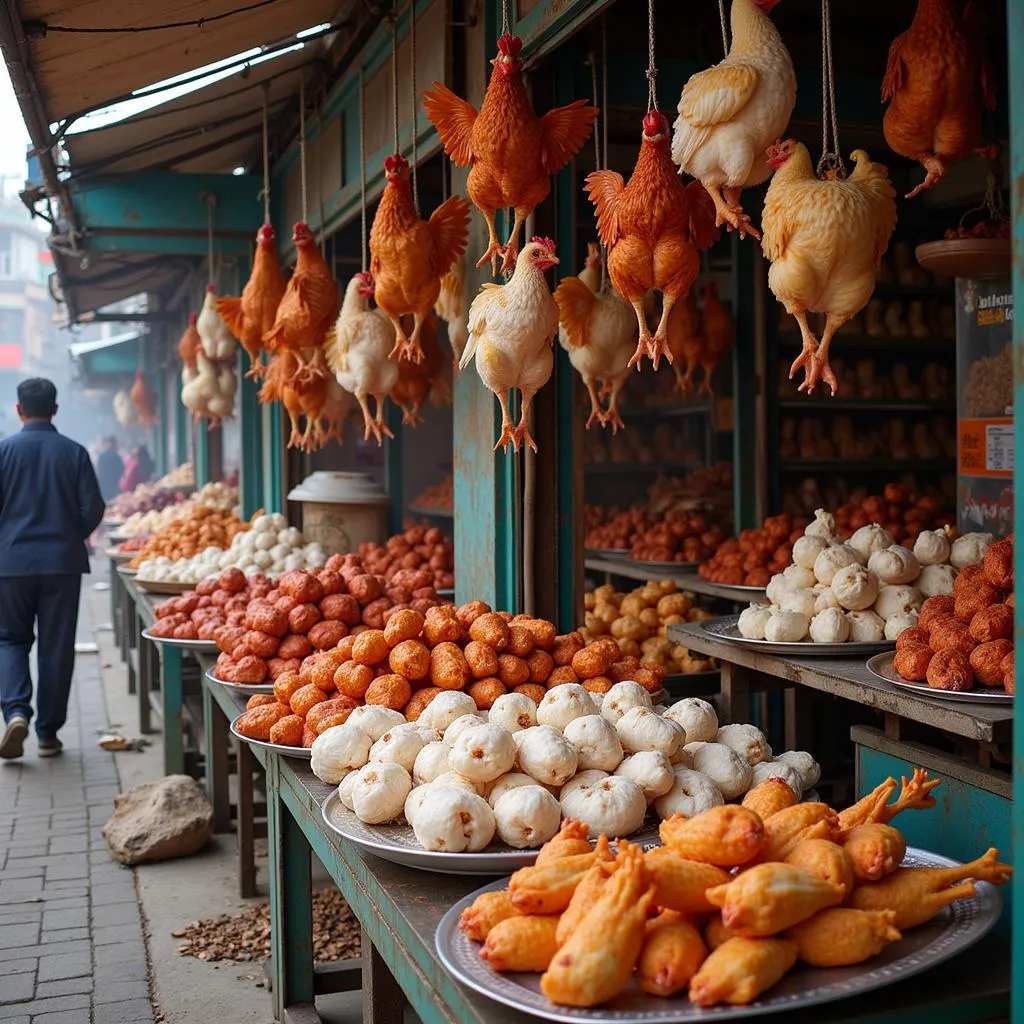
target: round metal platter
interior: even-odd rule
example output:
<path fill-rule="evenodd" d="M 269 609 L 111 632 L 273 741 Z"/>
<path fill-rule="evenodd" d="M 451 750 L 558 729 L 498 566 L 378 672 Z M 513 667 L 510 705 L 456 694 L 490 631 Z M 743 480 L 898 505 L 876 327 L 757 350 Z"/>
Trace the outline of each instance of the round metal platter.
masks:
<path fill-rule="evenodd" d="M 199 653 L 212 653 L 218 650 L 216 642 L 209 640 L 187 640 L 154 636 L 148 629 L 142 631 L 141 635 L 146 639 L 158 644 Z"/>
<path fill-rule="evenodd" d="M 235 737 L 251 746 L 264 748 L 282 755 L 307 760 L 311 759 L 311 748 L 286 746 L 249 738 L 238 732 L 233 721 L 230 727 L 231 732 Z"/>
<path fill-rule="evenodd" d="M 633 566 L 646 568 L 658 572 L 695 572 L 699 567 L 699 563 L 678 562 L 670 561 L 652 561 L 640 560 L 627 556 L 626 560 Z"/>
<path fill-rule="evenodd" d="M 745 638 L 738 632 L 738 614 L 702 621 L 699 626 L 707 633 L 716 639 L 762 652 L 786 655 L 793 657 L 853 657 L 893 650 L 895 641 L 829 643 L 797 642 L 775 642 Z"/>
<path fill-rule="evenodd" d="M 436 932 L 436 947 L 442 963 L 458 980 L 488 998 L 535 1017 L 572 1024 L 583 1021 L 593 1024 L 682 1024 L 693 1021 L 736 1019 L 797 1010 L 865 993 L 931 969 L 977 943 L 997 922 L 1003 901 L 993 885 L 977 882 L 977 897 L 953 903 L 931 922 L 912 930 L 871 960 L 853 967 L 825 969 L 796 966 L 780 982 L 752 1004 L 744 1006 L 721 1005 L 704 1010 L 690 1003 L 684 994 L 665 999 L 644 993 L 632 983 L 618 996 L 600 1008 L 584 1010 L 555 1006 L 540 991 L 540 974 L 500 974 L 490 969 L 480 956 L 480 945 L 469 940 L 457 925 L 462 911 L 484 892 L 507 888 L 508 878 L 488 884 L 455 904 L 440 922 Z M 953 866 L 956 862 L 942 856 L 910 848 L 903 863 L 908 866 Z"/>
<path fill-rule="evenodd" d="M 119 564 L 117 570 L 120 574 L 131 577 L 135 577 L 138 571 L 137 569 L 129 567 L 127 564 Z"/>
<path fill-rule="evenodd" d="M 895 652 L 886 652 L 875 656 L 867 661 L 866 666 L 870 672 L 878 678 L 902 689 L 921 695 L 949 701 L 983 704 L 1013 705 L 1014 695 L 1001 690 L 976 688 L 970 691 L 950 691 L 931 687 L 926 683 L 905 680 L 899 675 L 894 666 Z"/>
<path fill-rule="evenodd" d="M 196 583 L 144 580 L 136 577 L 136 585 L 141 589 L 149 593 L 161 595 L 179 595 L 195 589 Z"/>
<path fill-rule="evenodd" d="M 628 548 L 602 548 L 586 547 L 584 550 L 586 557 L 619 559 L 628 558 L 630 549 Z"/>
<path fill-rule="evenodd" d="M 213 673 L 211 668 L 205 674 L 207 678 L 211 681 L 227 688 L 249 696 L 265 694 L 272 694 L 274 691 L 272 682 L 254 684 L 236 683 L 219 679 Z"/>
<path fill-rule="evenodd" d="M 113 543 L 123 543 L 130 539 L 131 535 L 124 534 L 116 531 L 111 531 L 107 533 L 107 540 Z"/>
<path fill-rule="evenodd" d="M 703 587 L 714 596 L 729 600 L 757 602 L 765 597 L 765 587 L 760 587 L 740 585 L 731 585 L 707 581 L 702 579 Z"/>
<path fill-rule="evenodd" d="M 136 552 L 124 552 L 115 548 L 111 548 L 104 551 L 105 556 L 117 563 L 122 563 L 130 561 L 134 556 Z"/>
<path fill-rule="evenodd" d="M 123 519 L 105 519 L 102 524 L 108 531 L 112 531 L 123 525 L 124 521 Z"/>

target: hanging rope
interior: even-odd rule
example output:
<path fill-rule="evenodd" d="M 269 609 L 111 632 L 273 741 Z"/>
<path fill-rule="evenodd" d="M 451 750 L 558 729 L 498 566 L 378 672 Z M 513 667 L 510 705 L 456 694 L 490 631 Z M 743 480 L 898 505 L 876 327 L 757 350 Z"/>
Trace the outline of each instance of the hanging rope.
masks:
<path fill-rule="evenodd" d="M 418 218 L 420 214 L 420 210 L 418 193 L 417 154 L 417 122 L 418 104 L 416 66 L 416 23 L 415 0 L 409 0 L 410 25 L 409 29 L 411 54 L 410 67 L 412 101 L 411 105 L 412 113 L 412 134 L 411 175 L 413 203 Z"/>
<path fill-rule="evenodd" d="M 508 9 L 508 0 L 502 0 L 502 21 L 501 34 L 506 35 L 510 34 L 509 16 Z"/>
<path fill-rule="evenodd" d="M 308 205 L 307 182 L 305 116 L 305 100 L 304 75 L 300 79 L 300 128 L 299 139 L 300 161 L 301 193 L 301 206 L 302 222 L 308 224 Z"/>
<path fill-rule="evenodd" d="M 719 0 L 718 4 L 720 17 L 720 23 L 724 52 L 727 57 L 729 53 L 728 22 L 726 13 L 724 0 Z"/>
<path fill-rule="evenodd" d="M 399 131 L 398 67 L 398 42 L 397 7 L 393 7 L 391 15 L 392 47 L 392 72 L 393 130 L 394 144 L 393 151 L 400 154 Z"/>
<path fill-rule="evenodd" d="M 359 77 L 359 156 L 360 178 L 361 226 L 361 270 L 366 273 L 368 248 L 367 241 L 367 207 L 365 161 L 365 90 L 363 68 L 360 66 Z"/>
<path fill-rule="evenodd" d="M 216 203 L 216 195 L 212 193 L 206 193 L 205 198 L 207 203 L 208 237 L 208 249 L 207 253 L 208 265 L 208 285 L 216 285 L 216 276 L 214 272 L 214 211 Z"/>
<path fill-rule="evenodd" d="M 265 82 L 263 86 L 262 107 L 262 140 L 263 180 L 262 195 L 264 211 L 264 224 L 268 226 L 271 222 L 270 166 L 269 153 L 268 106 L 269 83 Z"/>
<path fill-rule="evenodd" d="M 648 55 L 649 61 L 646 76 L 648 80 L 648 113 L 658 110 L 656 83 L 657 77 L 657 69 L 655 61 L 654 4 L 654 0 L 648 0 Z"/>
<path fill-rule="evenodd" d="M 607 111 L 599 101 L 597 70 L 597 54 L 593 51 L 590 55 L 593 103 L 599 110 L 598 118 L 604 117 L 604 151 L 602 155 L 602 133 L 599 125 L 595 125 L 594 134 L 595 170 L 604 170 L 607 157 Z M 602 243 L 601 248 L 600 279 L 599 294 L 603 293 L 605 286 L 605 249 Z M 607 67 L 603 64 L 602 69 L 604 77 L 605 92 L 607 88 Z M 607 41 L 602 33 L 602 50 Z M 605 23 L 602 18 L 602 29 Z"/>
<path fill-rule="evenodd" d="M 840 149 L 836 103 L 831 31 L 830 0 L 822 0 L 822 154 L 817 166 L 817 172 L 820 178 L 828 175 L 844 179 L 846 172 Z"/>
<path fill-rule="evenodd" d="M 317 109 L 317 166 L 318 210 L 319 221 L 318 225 L 319 237 L 319 245 L 322 255 L 326 255 L 325 213 L 324 200 L 324 154 L 326 150 L 324 143 L 323 101 L 323 95 Z"/>
<path fill-rule="evenodd" d="M 602 121 L 602 166 L 607 167 L 609 149 L 608 142 L 608 126 L 609 122 L 608 111 L 608 56 L 606 15 L 602 12 L 601 19 L 601 43 L 602 51 L 601 55 L 602 69 L 602 101 L 600 105 Z"/>

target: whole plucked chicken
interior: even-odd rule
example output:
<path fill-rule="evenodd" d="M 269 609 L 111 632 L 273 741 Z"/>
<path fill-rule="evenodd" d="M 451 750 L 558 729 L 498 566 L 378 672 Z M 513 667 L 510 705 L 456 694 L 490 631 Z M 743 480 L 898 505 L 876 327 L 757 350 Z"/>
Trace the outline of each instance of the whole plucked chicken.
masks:
<path fill-rule="evenodd" d="M 529 215 L 550 193 L 550 176 L 560 171 L 579 150 L 590 135 L 598 110 L 582 100 L 554 109 L 538 119 L 522 79 L 521 38 L 504 34 L 498 41 L 498 52 L 485 98 L 479 111 L 438 81 L 424 94 L 423 102 L 427 115 L 438 131 L 447 152 L 456 166 L 471 166 L 467 186 L 468 196 L 488 221 L 489 245 L 476 266 L 490 262 L 496 274 L 498 256 L 503 258 L 502 271 L 509 271 L 515 264 L 521 232 Z M 515 218 L 508 244 L 499 243 L 495 221 L 496 211 L 514 208 Z"/>
<path fill-rule="evenodd" d="M 328 336 L 325 350 L 327 365 L 342 388 L 355 396 L 364 417 L 364 440 L 373 436 L 381 445 L 384 436 L 394 437 L 384 421 L 384 400 L 392 390 L 398 378 L 398 365 L 389 357 L 395 338 L 395 331 L 387 315 L 379 309 L 371 309 L 369 304 L 375 289 L 372 273 L 363 272 L 355 275 L 348 283 L 337 323 Z M 367 396 L 373 396 L 376 403 L 376 415 L 371 414 Z"/>
<path fill-rule="evenodd" d="M 259 356 L 263 346 L 263 337 L 272 328 L 286 285 L 278 260 L 275 243 L 276 235 L 271 224 L 264 224 L 259 228 L 251 273 L 240 297 L 222 296 L 217 301 L 217 309 L 231 333 L 238 339 L 250 358 L 249 378 L 259 379 L 265 370 Z"/>
<path fill-rule="evenodd" d="M 370 234 L 370 272 L 374 275 L 376 303 L 391 319 L 397 337 L 392 357 L 409 359 L 418 362 L 424 358 L 419 339 L 423 322 L 439 297 L 442 279 L 465 249 L 468 236 L 469 204 L 460 196 L 451 196 L 434 211 L 428 220 L 422 220 L 416 210 L 411 189 L 408 162 L 398 153 L 385 160 L 386 185 L 376 213 Z M 400 318 L 408 314 L 413 316 L 413 332 L 407 337 Z"/>
<path fill-rule="evenodd" d="M 667 342 L 676 383 L 676 390 L 685 394 L 694 388 L 694 375 L 703 354 L 706 342 L 702 332 L 703 326 L 700 312 L 697 307 L 696 291 L 694 287 L 685 298 L 675 304 L 667 323 Z"/>
<path fill-rule="evenodd" d="M 523 249 L 511 278 L 505 285 L 485 284 L 471 305 L 469 317 L 469 340 L 459 366 L 464 369 L 475 357 L 477 371 L 485 386 L 497 396 L 503 415 L 501 433 L 495 447 L 507 451 L 510 443 L 517 453 L 523 442 L 536 452 L 537 448 L 528 428 L 529 409 L 534 396 L 550 377 L 553 369 L 552 345 L 558 330 L 558 308 L 543 274 L 559 262 L 553 241 L 535 236 Z M 522 396 L 520 422 L 513 428 L 508 402 L 508 390 L 518 388 Z"/>
<path fill-rule="evenodd" d="M 678 117 L 674 126 L 672 156 L 681 169 L 702 181 L 715 204 L 717 226 L 723 224 L 755 238 L 760 237 L 740 205 L 741 190 L 765 181 L 771 173 L 764 156 L 767 147 L 782 136 L 788 124 L 796 101 L 796 81 L 792 60 L 779 34 L 767 15 L 779 0 L 733 0 L 731 8 L 732 44 L 724 61 L 691 77 L 685 85 L 678 106 Z"/>
<path fill-rule="evenodd" d="M 909 199 L 934 186 L 945 174 L 948 166 L 966 157 L 979 146 L 982 124 L 982 104 L 993 110 L 996 102 L 995 88 L 985 52 L 985 40 L 977 24 L 977 13 L 973 0 L 967 2 L 961 14 L 954 0 L 919 0 L 912 25 L 891 44 L 882 90 L 882 102 L 890 102 L 882 123 L 886 141 L 894 152 L 923 164 L 927 177 L 907 195 Z"/>
<path fill-rule="evenodd" d="M 596 276 L 596 282 L 582 276 L 563 279 L 554 293 L 560 320 L 559 339 L 573 366 L 584 381 L 591 403 L 591 411 L 586 423 L 587 429 L 596 421 L 602 426 L 611 426 L 613 435 L 624 425 L 617 409 L 619 391 L 630 373 L 629 361 L 636 345 L 637 333 L 636 317 L 628 304 L 608 283 L 602 291 L 600 277 L 601 255 L 596 246 L 592 246 L 584 273 Z M 607 409 L 601 409 L 597 388 L 598 383 L 609 388 Z M 596 269 L 591 263 L 596 258 Z"/>
<path fill-rule="evenodd" d="M 286 347 L 295 355 L 298 366 L 297 373 L 307 378 L 313 375 L 327 375 L 323 360 L 324 340 L 338 313 L 338 291 L 333 274 L 320 252 L 308 225 L 300 222 L 294 226 L 293 239 L 297 254 L 296 266 L 278 306 L 273 325 L 263 336 L 264 346 L 271 351 Z"/>
<path fill-rule="evenodd" d="M 666 325 L 675 302 L 688 294 L 700 271 L 699 252 L 709 247 L 717 236 L 714 206 L 704 186 L 698 180 L 682 185 L 670 156 L 668 121 L 655 109 L 644 117 L 640 153 L 628 183 L 614 170 L 593 171 L 586 179 L 586 189 L 597 210 L 599 236 L 608 250 L 608 270 L 613 286 L 634 307 L 639 329 L 638 345 L 629 365 L 636 365 L 646 353 L 658 369 L 662 355 L 673 361 L 667 344 Z M 644 304 L 646 293 L 653 288 L 663 293 L 661 318 L 653 338 L 646 322 Z"/>
<path fill-rule="evenodd" d="M 468 334 L 465 289 L 465 254 L 463 253 L 454 262 L 449 272 L 442 277 L 440 292 L 434 307 L 436 315 L 446 322 L 448 339 L 454 355 L 453 366 L 457 368 L 466 344 Z"/>
<path fill-rule="evenodd" d="M 702 313 L 702 333 L 705 344 L 698 358 L 699 363 L 704 373 L 703 379 L 698 389 L 698 394 L 713 395 L 712 378 L 715 369 L 732 346 L 735 339 L 735 324 L 731 315 L 718 296 L 717 284 L 713 281 L 707 283 L 704 288 L 704 305 Z"/>
<path fill-rule="evenodd" d="M 138 423 L 144 426 L 152 426 L 157 425 L 159 421 L 156 412 L 156 399 L 141 370 L 136 373 L 135 380 L 129 394 L 138 415 Z"/>
<path fill-rule="evenodd" d="M 884 166 L 871 161 L 867 153 L 858 149 L 850 156 L 856 166 L 847 179 L 818 180 L 806 146 L 790 139 L 770 147 L 768 159 L 775 172 L 764 204 L 762 249 L 770 263 L 769 289 L 799 323 L 803 344 L 802 352 L 792 364 L 790 378 L 802 367 L 806 373 L 800 391 L 812 392 L 819 381 L 825 381 L 834 397 L 838 386 L 827 355 L 835 331 L 867 304 L 876 284 L 876 271 L 896 223 L 895 194 Z M 820 343 L 807 324 L 807 311 L 826 313 L 827 319 Z"/>
<path fill-rule="evenodd" d="M 391 399 L 403 410 L 403 424 L 415 426 L 423 422 L 420 411 L 429 398 L 440 404 L 445 403 L 445 392 L 449 404 L 451 400 L 451 392 L 444 380 L 443 373 L 447 361 L 441 351 L 438 341 L 438 319 L 432 312 L 425 318 L 421 337 L 423 354 L 421 363 L 408 358 L 399 358 L 398 363 L 398 379 L 390 394 Z"/>
<path fill-rule="evenodd" d="M 196 326 L 205 355 L 211 360 L 218 361 L 229 359 L 234 355 L 236 343 L 234 337 L 218 311 L 218 298 L 211 283 L 206 290 L 204 301 L 196 322 Z"/>

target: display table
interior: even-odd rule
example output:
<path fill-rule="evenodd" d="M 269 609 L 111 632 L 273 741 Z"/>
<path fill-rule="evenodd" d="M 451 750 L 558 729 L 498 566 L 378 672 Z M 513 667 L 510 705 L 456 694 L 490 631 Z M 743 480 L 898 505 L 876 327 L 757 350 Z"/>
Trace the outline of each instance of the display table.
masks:
<path fill-rule="evenodd" d="M 587 557 L 584 562 L 585 569 L 593 573 L 603 573 L 607 581 L 609 577 L 617 577 L 640 582 L 670 580 L 676 583 L 679 588 L 688 592 L 744 605 L 749 603 L 752 596 L 750 592 L 707 581 L 693 571 L 659 569 L 645 566 L 643 562 L 632 562 L 625 559 Z"/>

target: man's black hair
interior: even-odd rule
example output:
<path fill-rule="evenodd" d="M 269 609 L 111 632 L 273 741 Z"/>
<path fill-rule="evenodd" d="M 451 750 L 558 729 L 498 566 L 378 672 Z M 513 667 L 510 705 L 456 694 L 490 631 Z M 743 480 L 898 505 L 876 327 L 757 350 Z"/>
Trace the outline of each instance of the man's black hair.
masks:
<path fill-rule="evenodd" d="M 55 414 L 57 405 L 57 393 L 55 385 L 49 380 L 42 378 L 31 378 L 20 382 L 17 388 L 17 399 L 23 415 L 30 419 L 50 419 Z"/>

